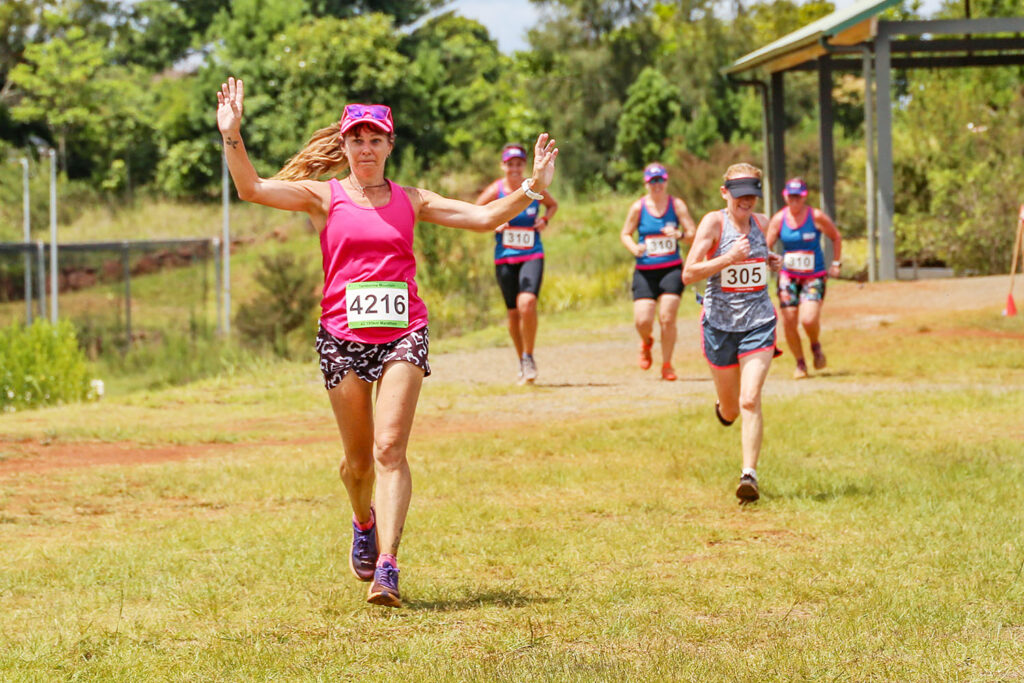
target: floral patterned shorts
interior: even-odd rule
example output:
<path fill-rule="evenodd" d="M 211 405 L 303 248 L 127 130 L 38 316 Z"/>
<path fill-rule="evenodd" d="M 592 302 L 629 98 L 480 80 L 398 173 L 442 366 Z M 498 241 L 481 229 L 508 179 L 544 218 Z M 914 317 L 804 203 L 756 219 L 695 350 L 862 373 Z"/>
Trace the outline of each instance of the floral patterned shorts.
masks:
<path fill-rule="evenodd" d="M 796 307 L 806 301 L 814 302 L 825 300 L 826 282 L 825 277 L 803 278 L 795 278 L 781 271 L 778 276 L 778 297 L 781 308 Z"/>
<path fill-rule="evenodd" d="M 381 378 L 386 364 L 393 361 L 406 361 L 422 369 L 425 377 L 431 374 L 428 358 L 429 336 L 427 327 L 415 330 L 396 340 L 381 344 L 374 344 L 342 340 L 335 337 L 321 326 L 317 336 L 315 345 L 320 357 L 320 368 L 324 377 L 325 387 L 330 390 L 339 384 L 347 372 L 354 371 L 359 378 L 371 384 Z"/>

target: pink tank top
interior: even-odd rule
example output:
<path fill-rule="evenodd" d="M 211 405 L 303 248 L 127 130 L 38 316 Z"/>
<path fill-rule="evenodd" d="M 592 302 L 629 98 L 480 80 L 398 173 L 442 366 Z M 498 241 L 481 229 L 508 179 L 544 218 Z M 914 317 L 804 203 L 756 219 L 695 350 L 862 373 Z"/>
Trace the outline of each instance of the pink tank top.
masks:
<path fill-rule="evenodd" d="M 353 202 L 337 179 L 330 179 L 331 203 L 326 225 L 320 236 L 324 275 L 324 285 L 320 323 L 330 333 L 339 339 L 376 344 L 388 343 L 428 324 L 427 308 L 419 296 L 415 282 L 416 268 L 413 247 L 415 217 L 411 202 L 402 187 L 390 181 L 391 199 L 384 207 L 362 207 Z"/>

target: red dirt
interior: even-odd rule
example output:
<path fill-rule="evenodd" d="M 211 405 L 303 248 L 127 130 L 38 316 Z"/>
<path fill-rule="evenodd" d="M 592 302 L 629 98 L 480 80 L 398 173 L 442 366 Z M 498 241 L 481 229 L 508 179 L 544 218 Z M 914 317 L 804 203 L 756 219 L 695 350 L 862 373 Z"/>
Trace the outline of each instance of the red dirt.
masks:
<path fill-rule="evenodd" d="M 421 406 L 413 436 L 489 431 L 501 428 L 502 424 L 523 426 L 534 419 L 577 418 L 584 415 L 621 414 L 625 396 L 637 410 L 644 401 L 647 405 L 677 405 L 681 395 L 709 391 L 707 377 L 682 377 L 673 383 L 651 381 L 649 373 L 625 373 L 617 366 L 608 367 L 608 358 L 620 356 L 625 344 L 633 344 L 634 333 L 627 323 L 606 336 L 562 348 L 544 348 L 545 358 L 561 358 L 560 367 L 546 366 L 547 385 L 538 384 L 539 392 L 511 392 L 503 398 L 501 413 L 486 412 L 487 406 L 471 397 L 453 399 L 445 406 Z M 823 318 L 823 329 L 870 325 L 928 311 L 966 311 L 1000 306 L 1006 297 L 1006 276 L 848 285 L 831 289 Z M 217 456 L 251 448 L 339 442 L 338 436 L 325 425 L 308 425 L 307 436 L 299 439 L 151 446 L 128 442 L 60 442 L 0 440 L 0 452 L 15 455 L 0 461 L 0 479 L 61 469 L 93 466 L 154 464 Z M 432 362 L 440 378 L 472 384 L 510 384 L 510 352 L 506 348 L 438 355 Z M 679 353 L 698 353 L 696 321 L 680 321 L 678 349 Z M 940 334 L 1024 338 L 1022 334 L 971 329 L 936 331 Z"/>

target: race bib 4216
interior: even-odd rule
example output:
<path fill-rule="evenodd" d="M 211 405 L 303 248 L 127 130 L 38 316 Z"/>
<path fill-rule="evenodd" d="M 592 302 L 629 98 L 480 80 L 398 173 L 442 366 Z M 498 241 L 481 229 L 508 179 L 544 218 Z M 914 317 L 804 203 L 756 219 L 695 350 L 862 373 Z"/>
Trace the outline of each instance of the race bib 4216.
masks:
<path fill-rule="evenodd" d="M 765 259 L 759 258 L 742 261 L 728 266 L 721 271 L 721 288 L 723 292 L 754 292 L 764 289 L 767 284 L 767 268 Z"/>
<path fill-rule="evenodd" d="M 409 326 L 408 297 L 408 284 L 404 282 L 376 281 L 378 282 L 349 282 L 346 287 L 346 302 L 348 326 L 352 329 L 372 327 L 387 327 L 404 328 Z"/>

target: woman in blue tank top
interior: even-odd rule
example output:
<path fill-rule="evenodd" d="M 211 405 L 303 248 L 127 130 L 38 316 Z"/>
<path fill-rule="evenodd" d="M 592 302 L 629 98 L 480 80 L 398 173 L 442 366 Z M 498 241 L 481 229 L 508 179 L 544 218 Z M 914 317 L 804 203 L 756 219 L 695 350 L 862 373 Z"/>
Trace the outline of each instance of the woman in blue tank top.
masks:
<path fill-rule="evenodd" d="M 742 503 L 756 501 L 759 495 L 756 467 L 760 452 L 763 430 L 761 393 L 772 359 L 778 353 L 775 344 L 776 316 L 768 291 L 768 270 L 778 271 L 782 258 L 769 250 L 763 233 L 768 221 L 766 216 L 754 212 L 758 198 L 762 196 L 761 170 L 745 162 L 728 167 L 720 194 L 726 202 L 726 209 L 709 213 L 702 218 L 683 270 L 683 280 L 687 285 L 707 278 L 702 319 L 703 349 L 709 365 L 717 393 L 716 417 L 726 427 L 742 415 L 742 471 L 736 494 Z"/>
<path fill-rule="evenodd" d="M 682 278 L 682 263 L 678 241 L 681 239 L 688 243 L 692 242 L 696 227 L 684 201 L 667 194 L 668 172 L 661 163 L 651 163 L 644 169 L 644 181 L 647 193 L 631 205 L 620 235 L 620 240 L 637 261 L 633 277 L 634 323 L 640 338 L 639 367 L 645 371 L 652 365 L 653 328 L 655 313 L 657 308 L 661 339 L 662 363 L 661 378 L 670 382 L 677 379 L 671 361 L 676 335 L 676 319 L 683 287 Z M 638 242 L 633 239 L 633 232 L 638 232 Z"/>
<path fill-rule="evenodd" d="M 537 305 L 543 274 L 544 253 L 540 232 L 547 227 L 559 205 L 545 189 L 539 193 L 526 192 L 534 200 L 521 213 L 496 229 L 494 259 L 496 276 L 507 309 L 508 329 L 514 345 L 519 365 L 518 383 L 533 383 L 537 376 L 537 367 L 533 356 L 538 324 Z M 526 154 L 524 146 L 510 143 L 503 148 L 501 166 L 505 176 L 491 184 L 477 197 L 476 204 L 486 204 L 517 191 L 524 181 Z M 540 215 L 540 207 L 544 207 L 544 214 Z"/>
<path fill-rule="evenodd" d="M 808 374 L 799 330 L 802 325 L 809 339 L 815 369 L 826 368 L 826 359 L 819 340 L 820 328 L 820 315 L 826 289 L 826 277 L 837 277 L 840 271 L 842 246 L 840 233 L 830 218 L 820 210 L 806 205 L 807 185 L 801 178 L 792 178 L 782 192 L 788 206 L 772 216 L 766 237 L 769 249 L 780 239 L 783 246 L 783 265 L 779 275 L 777 292 L 787 344 L 794 356 L 796 363 L 794 379 L 806 378 Z M 821 239 L 822 233 L 833 241 L 834 259 L 826 269 Z"/>

